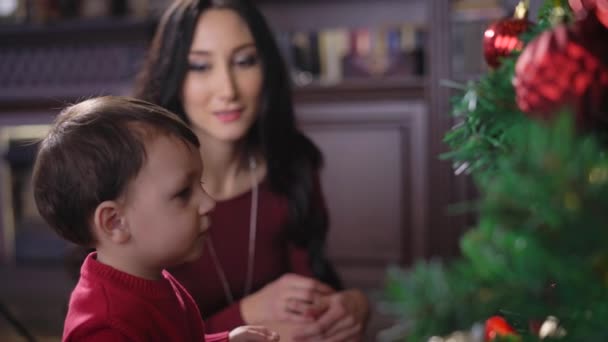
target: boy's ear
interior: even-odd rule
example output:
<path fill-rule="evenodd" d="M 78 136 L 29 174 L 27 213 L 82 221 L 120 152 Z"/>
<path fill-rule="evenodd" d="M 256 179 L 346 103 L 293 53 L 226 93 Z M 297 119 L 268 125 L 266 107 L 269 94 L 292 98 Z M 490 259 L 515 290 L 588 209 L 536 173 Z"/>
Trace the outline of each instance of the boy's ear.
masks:
<path fill-rule="evenodd" d="M 119 204 L 115 201 L 104 201 L 98 205 L 94 213 L 94 226 L 100 239 L 109 240 L 115 243 L 120 244 L 127 242 L 131 236 L 128 227 L 125 223 L 125 220 L 121 213 Z"/>

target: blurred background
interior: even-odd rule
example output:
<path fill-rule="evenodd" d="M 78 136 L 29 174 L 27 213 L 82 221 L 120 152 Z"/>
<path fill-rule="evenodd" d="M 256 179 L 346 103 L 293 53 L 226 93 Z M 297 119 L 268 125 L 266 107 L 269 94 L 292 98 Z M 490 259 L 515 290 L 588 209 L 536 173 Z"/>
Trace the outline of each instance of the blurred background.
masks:
<path fill-rule="evenodd" d="M 455 123 L 449 114 L 451 90 L 441 84 L 446 80 L 461 81 L 474 80 L 488 69 L 483 56 L 482 36 L 489 23 L 510 14 L 517 1 L 469 0 L 257 0 L 272 27 L 292 75 L 299 123 L 321 148 L 327 160 L 322 179 L 332 222 L 327 251 L 348 286 L 364 288 L 372 297 L 381 286 L 387 265 L 410 265 L 419 258 L 452 258 L 458 254 L 458 239 L 476 217 L 448 214 L 447 206 L 471 198 L 475 192 L 467 176 L 456 176 L 451 164 L 437 158 L 446 148 L 442 142 L 444 133 Z M 61 106 L 80 99 L 104 94 L 129 95 L 138 69 L 160 15 L 172 0 L 0 0 L 0 217 L 0 341 L 23 341 L 28 340 L 59 341 L 67 302 L 79 265 L 74 263 L 73 247 L 59 239 L 41 220 L 34 205 L 30 185 L 31 168 L 36 148 L 34 141 L 43 136 Z M 369 338 L 390 324 L 379 312 L 373 312 Z M 532 1 L 531 18 L 537 9 Z"/>

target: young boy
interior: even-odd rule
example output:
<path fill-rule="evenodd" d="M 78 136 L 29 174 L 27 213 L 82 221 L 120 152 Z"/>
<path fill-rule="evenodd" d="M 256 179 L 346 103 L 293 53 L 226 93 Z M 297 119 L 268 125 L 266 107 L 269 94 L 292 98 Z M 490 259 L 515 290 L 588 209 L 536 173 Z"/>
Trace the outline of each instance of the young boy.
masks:
<path fill-rule="evenodd" d="M 203 322 L 194 301 L 184 288 L 164 269 L 196 258 L 201 254 L 202 242 L 210 224 L 207 214 L 213 209 L 215 203 L 205 192 L 200 183 L 203 166 L 198 149 L 199 143 L 194 133 L 173 114 L 150 103 L 125 97 L 99 97 L 68 107 L 60 113 L 48 135 L 41 143 L 34 170 L 33 180 L 35 201 L 42 216 L 63 238 L 83 246 L 94 247 L 97 251 L 88 255 L 83 264 L 79 281 L 72 293 L 64 328 L 63 341 L 278 341 L 278 335 L 263 327 L 243 326 L 228 332 L 205 336 Z"/>

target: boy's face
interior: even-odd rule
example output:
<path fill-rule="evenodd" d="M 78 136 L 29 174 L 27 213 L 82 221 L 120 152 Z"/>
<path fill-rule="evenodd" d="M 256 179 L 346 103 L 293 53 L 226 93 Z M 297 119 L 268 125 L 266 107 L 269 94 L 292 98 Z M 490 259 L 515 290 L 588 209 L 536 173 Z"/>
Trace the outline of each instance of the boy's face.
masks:
<path fill-rule="evenodd" d="M 130 245 L 131 264 L 145 272 L 154 272 L 160 269 L 196 259 L 202 252 L 202 240 L 210 225 L 208 214 L 216 204 L 203 189 L 200 182 L 203 168 L 200 154 L 196 148 L 176 138 L 165 135 L 156 135 L 145 142 L 147 158 L 136 178 L 130 183 L 124 196 L 123 217 L 131 234 Z"/>

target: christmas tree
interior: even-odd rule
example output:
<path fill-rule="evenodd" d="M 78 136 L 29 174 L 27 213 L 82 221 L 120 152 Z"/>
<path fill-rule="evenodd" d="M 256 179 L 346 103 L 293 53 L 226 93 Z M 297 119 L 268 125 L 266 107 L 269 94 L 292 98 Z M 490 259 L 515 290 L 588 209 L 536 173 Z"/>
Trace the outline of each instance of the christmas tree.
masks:
<path fill-rule="evenodd" d="M 493 69 L 476 82 L 466 85 L 453 101 L 453 114 L 459 117 L 459 124 L 444 137 L 451 150 L 442 157 L 453 162 L 455 171 L 471 173 L 480 197 L 469 205 L 477 211 L 478 223 L 460 239 L 461 257 L 448 262 L 420 261 L 407 270 L 396 267 L 389 269 L 381 306 L 397 317 L 401 323 L 402 340 L 411 341 L 608 341 L 608 170 L 608 0 L 545 1 L 535 24 L 530 24 L 521 14 L 527 4 L 522 0 L 516 11 L 517 17 L 502 20 L 489 27 L 484 38 L 486 59 Z"/>

